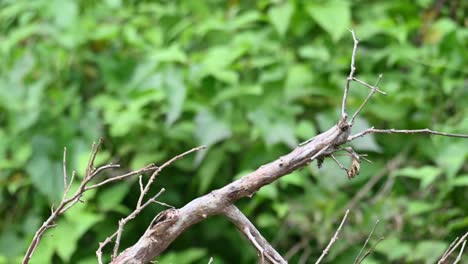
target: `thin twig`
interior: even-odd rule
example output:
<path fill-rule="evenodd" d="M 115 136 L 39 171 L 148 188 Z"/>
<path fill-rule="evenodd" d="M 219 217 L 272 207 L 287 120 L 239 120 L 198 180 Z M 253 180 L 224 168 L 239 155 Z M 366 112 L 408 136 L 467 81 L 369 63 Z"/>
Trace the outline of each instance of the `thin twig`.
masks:
<path fill-rule="evenodd" d="M 321 149 L 315 154 L 310 158 L 311 161 L 315 159 L 319 156 L 330 147 L 328 146 L 326 146 Z"/>
<path fill-rule="evenodd" d="M 153 201 L 154 203 L 170 208 L 175 208 L 175 207 L 166 203 L 158 201 Z"/>
<path fill-rule="evenodd" d="M 85 177 L 91 177 L 92 172 L 94 169 L 94 162 L 100 147 L 102 143 L 102 138 L 99 138 L 98 143 L 93 142 L 92 147 L 92 149 L 86 170 Z"/>
<path fill-rule="evenodd" d="M 361 111 L 370 99 L 374 94 L 376 91 L 379 84 L 381 80 L 383 75 L 381 74 L 380 74 L 376 83 L 373 87 L 368 95 L 360 106 L 357 110 L 353 115 L 350 121 L 350 124 L 353 124 L 355 119 L 357 116 Z"/>
<path fill-rule="evenodd" d="M 143 185 L 143 181 L 141 175 L 139 178 L 139 182 L 140 194 L 136 205 L 135 210 L 126 217 L 119 220 L 119 226 L 117 230 L 103 242 L 99 243 L 99 247 L 96 253 L 99 263 L 102 263 L 102 249 L 115 238 L 114 246 L 113 250 L 112 259 L 113 260 L 117 257 L 119 250 L 120 243 L 124 227 L 129 221 L 133 219 L 145 208 L 152 203 L 156 203 L 173 208 L 173 207 L 164 203 L 155 200 L 166 190 L 163 188 L 154 196 L 143 203 L 143 201 L 151 186 L 154 181 L 155 177 L 166 167 L 185 156 L 196 151 L 206 148 L 204 146 L 200 146 L 189 150 L 172 158 L 161 166 L 157 167 L 152 164 L 146 166 L 138 171 L 132 172 L 121 176 L 117 179 L 122 179 L 146 170 L 155 170 L 150 177 L 147 183 Z M 107 182 L 109 182 L 117 180 L 115 176 L 114 178 L 108 179 Z M 97 184 L 90 187 L 91 188 L 95 188 L 101 186 Z"/>
<path fill-rule="evenodd" d="M 368 134 L 377 133 L 392 134 L 396 133 L 411 134 L 417 134 L 419 133 L 437 135 L 451 137 L 468 138 L 468 134 L 456 134 L 443 132 L 435 131 L 431 130 L 427 128 L 423 129 L 408 130 L 386 129 L 374 129 L 373 127 L 356 134 L 349 137 L 348 138 L 348 142 Z"/>
<path fill-rule="evenodd" d="M 359 264 L 365 258 L 362 258 L 359 262 L 359 258 L 360 258 L 363 251 L 368 243 L 374 232 L 379 222 L 379 220 L 377 220 L 374 225 L 364 244 L 360 251 L 356 257 L 354 263 L 355 264 Z"/>
<path fill-rule="evenodd" d="M 441 259 L 445 258 L 445 257 L 450 250 L 458 241 L 459 237 L 456 237 L 455 239 L 449 246 L 443 254 L 442 253 Z"/>
<path fill-rule="evenodd" d="M 86 191 L 92 189 L 97 188 L 112 182 L 121 180 L 128 177 L 140 174 L 157 169 L 157 168 L 154 164 L 150 164 L 138 170 L 132 171 L 128 173 L 110 178 L 103 181 L 90 186 L 85 188 Z"/>
<path fill-rule="evenodd" d="M 438 262 L 438 264 L 444 264 L 447 259 L 454 251 L 460 244 L 466 240 L 468 236 L 468 232 L 466 232 L 458 241 L 453 247 L 449 247 L 450 250 L 444 254 Z M 454 243 L 450 244 L 453 245 L 453 244 Z"/>
<path fill-rule="evenodd" d="M 244 227 L 243 231 L 254 246 L 257 250 L 261 258 L 261 263 L 264 263 L 265 253 L 265 249 L 260 245 L 256 239 L 251 233 L 249 228 L 248 227 Z M 277 263 L 279 263 L 276 260 L 272 259 L 271 261 L 276 264 Z"/>
<path fill-rule="evenodd" d="M 155 178 L 163 169 L 171 164 L 176 161 L 191 153 L 207 148 L 204 146 L 198 146 L 200 147 L 193 148 L 188 151 L 185 152 L 174 157 L 156 169 L 150 177 L 143 190 L 143 191 L 140 196 L 137 203 L 137 207 L 142 205 L 143 198 L 147 193 Z"/>
<path fill-rule="evenodd" d="M 341 230 L 344 223 L 345 222 L 349 212 L 349 209 L 347 209 L 343 218 L 339 226 L 334 235 L 327 246 L 323 251 L 321 255 L 317 261 L 314 263 L 316 264 L 320 263 L 323 259 L 328 253 L 331 247 L 335 242 L 338 238 L 339 233 Z"/>
<path fill-rule="evenodd" d="M 208 264 L 211 264 L 213 261 L 213 257 L 210 257 Z"/>
<path fill-rule="evenodd" d="M 467 241 L 468 240 L 464 240 L 463 244 L 462 245 L 461 249 L 456 259 L 453 264 L 457 264 L 461 259 L 461 257 L 464 251 L 465 245 Z"/>
<path fill-rule="evenodd" d="M 89 186 L 87 186 L 96 175 L 108 169 L 121 167 L 117 164 L 109 164 L 94 168 L 94 164 L 97 154 L 102 143 L 102 138 L 97 143 L 93 143 L 85 174 L 78 188 L 70 198 L 66 198 L 74 182 L 76 173 L 72 170 L 71 178 L 69 182 L 66 171 L 67 159 L 67 149 L 64 147 L 63 168 L 63 173 L 64 191 L 62 199 L 56 208 L 52 207 L 50 216 L 45 220 L 40 228 L 36 232 L 29 246 L 23 259 L 23 264 L 28 264 L 34 252 L 47 229 L 54 227 L 56 219 L 77 203 L 80 202 L 84 202 L 81 199 L 86 191 L 102 186 L 106 184 L 132 176 L 138 174 L 157 169 L 153 164 L 151 164 L 141 169 L 108 179 L 102 182 Z M 162 191 L 155 196 L 151 198 L 143 205 L 140 204 L 139 210 L 154 202 L 164 205 L 169 206 L 163 203 L 156 201 L 157 196 L 162 193 Z M 97 253 L 99 263 L 102 263 L 102 248 L 99 248 Z M 165 164 L 166 166 L 184 155 L 177 156 Z M 103 244 L 109 243 L 118 233 L 109 237 Z M 130 220 L 135 215 L 131 215 Z"/>
<path fill-rule="evenodd" d="M 144 192 L 143 191 L 143 187 L 144 189 L 143 185 L 142 176 L 141 174 L 139 177 L 139 183 L 140 193 Z"/>
<path fill-rule="evenodd" d="M 356 68 L 355 65 L 355 59 L 357 48 L 359 42 L 355 35 L 354 31 L 350 30 L 351 33 L 354 41 L 353 49 L 351 58 L 350 71 L 348 78 L 347 78 L 343 96 L 341 111 L 342 120 L 347 118 L 346 109 L 347 99 L 350 87 L 350 84 L 353 79 Z"/>
<path fill-rule="evenodd" d="M 357 263 L 358 264 L 362 263 L 362 262 L 365 258 L 371 254 L 374 249 L 380 242 L 384 240 L 384 237 L 382 237 L 370 248 L 369 249 L 365 254 Z"/>
<path fill-rule="evenodd" d="M 92 170 L 92 172 L 89 176 L 90 179 L 94 179 L 95 175 L 96 176 L 105 170 L 111 169 L 120 168 L 120 164 L 107 164 L 105 165 L 104 165 Z"/>
<path fill-rule="evenodd" d="M 136 207 L 135 210 L 126 217 L 119 220 L 119 227 L 115 233 L 116 233 L 116 237 L 114 245 L 113 253 L 112 258 L 113 259 L 117 256 L 120 244 L 120 242 L 123 231 L 124 226 L 131 220 L 135 218 L 138 214 L 150 204 L 156 201 L 156 200 L 165 190 L 163 187 L 157 194 L 148 200 L 142 205 Z"/>
<path fill-rule="evenodd" d="M 347 169 L 338 161 L 336 157 L 332 154 L 333 155 L 330 155 L 335 162 L 339 167 L 339 168 L 343 170 L 347 173 L 348 173 L 348 169 Z"/>
<path fill-rule="evenodd" d="M 386 95 L 386 92 L 384 92 L 379 89 L 378 89 L 377 85 L 373 86 L 357 78 L 353 77 L 353 81 L 355 81 L 363 85 L 372 90 L 375 89 L 375 91 L 380 93 L 384 95 Z"/>

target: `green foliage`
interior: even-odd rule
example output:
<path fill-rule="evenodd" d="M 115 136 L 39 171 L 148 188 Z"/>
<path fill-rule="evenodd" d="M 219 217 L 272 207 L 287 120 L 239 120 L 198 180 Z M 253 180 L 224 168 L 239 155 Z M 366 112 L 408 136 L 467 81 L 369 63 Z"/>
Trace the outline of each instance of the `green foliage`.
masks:
<path fill-rule="evenodd" d="M 330 127 L 337 121 L 342 92 L 348 71 L 353 42 L 347 29 L 354 28 L 360 41 L 356 63 L 357 77 L 372 83 L 383 72 L 381 87 L 388 95 L 376 95 L 364 110 L 355 127 L 357 131 L 372 125 L 381 128 L 430 128 L 455 133 L 468 133 L 466 76 L 468 30 L 464 25 L 463 1 L 436 7 L 429 1 L 316 1 L 286 0 L 239 1 L 5 0 L 0 2 L 0 241 L 0 263 L 18 262 L 36 230 L 49 213 L 51 204 L 57 205 L 63 189 L 62 166 L 63 146 L 68 149 L 68 172 L 76 170 L 78 179 L 82 178 L 92 142 L 104 137 L 104 148 L 97 163 L 114 162 L 133 170 L 152 162 L 158 163 L 197 145 L 208 145 L 207 150 L 181 160 L 158 176 L 152 192 L 167 188 L 160 201 L 179 207 L 196 197 L 226 184 L 287 152 L 299 143 Z M 283 254 L 302 240 L 307 245 L 290 259 L 295 264 L 305 253 L 316 259 L 331 237 L 348 203 L 367 181 L 401 152 L 405 162 L 386 176 L 354 207 L 340 239 L 326 258 L 334 263 L 347 263 L 356 256 L 375 220 L 382 219 L 376 235 L 385 237 L 368 263 L 432 263 L 453 238 L 468 229 L 467 167 L 468 145 L 467 140 L 420 135 L 381 135 L 364 137 L 353 145 L 359 152 L 367 152 L 373 164 L 362 163 L 360 175 L 352 181 L 331 161 L 326 160 L 320 171 L 314 164 L 261 189 L 252 199 L 239 202 L 239 206 Z M 58 226 L 47 232 L 33 258 L 36 263 L 95 263 L 94 253 L 99 243 L 116 229 L 118 221 L 134 207 L 139 191 L 136 178 L 96 190 L 82 198 L 87 202 L 73 209 L 58 221 Z M 161 258 L 161 263 L 207 263 L 211 255 L 219 263 L 251 263 L 256 259 L 256 253 L 228 221 L 215 218 L 199 224 L 179 238 Z M 161 207 L 149 208 L 125 228 L 122 248 L 135 242 Z M 366 88 L 352 84 L 348 108 L 355 110 L 369 92 Z M 339 157 L 345 165 L 349 166 L 349 157 Z"/>

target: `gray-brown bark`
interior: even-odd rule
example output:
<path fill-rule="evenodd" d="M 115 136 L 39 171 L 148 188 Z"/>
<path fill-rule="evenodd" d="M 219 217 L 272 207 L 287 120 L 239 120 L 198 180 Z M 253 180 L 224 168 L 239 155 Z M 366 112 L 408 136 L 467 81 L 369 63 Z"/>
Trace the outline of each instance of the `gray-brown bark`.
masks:
<path fill-rule="evenodd" d="M 279 253 L 273 248 L 241 211 L 234 206 L 234 202 L 243 197 L 250 197 L 262 187 L 293 171 L 306 165 L 315 159 L 321 162 L 327 156 L 334 158 L 338 165 L 347 172 L 350 179 L 359 174 L 360 164 L 360 156 L 350 148 L 340 148 L 340 146 L 366 134 L 381 133 L 391 134 L 396 133 L 412 134 L 421 133 L 452 137 L 468 138 L 467 134 L 456 134 L 434 131 L 427 128 L 412 130 L 380 129 L 369 128 L 354 135 L 349 135 L 355 119 L 375 92 L 386 94 L 377 87 L 383 75 L 380 75 L 374 87 L 354 77 L 355 67 L 355 58 L 358 41 L 353 31 L 351 31 L 354 42 L 349 75 L 346 81 L 341 110 L 341 120 L 332 128 L 301 144 L 288 154 L 260 167 L 255 171 L 217 190 L 193 200 L 180 209 L 170 209 L 162 212 L 157 215 L 138 242 L 115 257 L 119 250 L 120 238 L 125 224 L 136 216 L 150 203 L 159 202 L 155 200 L 159 194 L 144 201 L 147 193 L 159 172 L 177 160 L 204 147 L 194 148 L 174 157 L 159 167 L 151 164 L 139 170 L 127 173 L 90 186 L 86 186 L 97 174 L 107 169 L 119 167 L 117 164 L 110 164 L 94 169 L 94 161 L 100 144 L 94 147 L 86 171 L 86 175 L 82 181 L 78 190 L 71 198 L 66 199 L 70 187 L 74 179 L 74 172 L 69 183 L 66 172 L 66 152 L 64 152 L 64 179 L 65 191 L 63 199 L 59 206 L 43 224 L 34 237 L 24 257 L 23 264 L 27 264 L 44 233 L 60 215 L 75 204 L 86 191 L 119 180 L 148 171 L 153 171 L 151 176 L 147 183 L 143 184 L 142 177 L 139 178 L 140 194 L 135 210 L 129 215 L 121 220 L 117 231 L 100 244 L 96 253 L 99 263 L 102 263 L 102 250 L 108 243 L 115 242 L 112 258 L 112 263 L 148 263 L 158 256 L 183 232 L 191 226 L 213 215 L 222 214 L 237 226 L 237 227 L 256 248 L 263 262 L 272 263 L 286 263 Z M 348 93 L 351 81 L 355 81 L 372 90 L 356 112 L 347 120 L 346 106 Z M 351 168 L 347 169 L 332 156 L 333 152 L 341 149 L 348 152 L 353 160 Z M 340 226 L 322 255 L 316 263 L 320 262 L 325 256 L 336 239 L 349 211 L 348 209 Z M 441 261 L 451 254 L 463 240 L 462 248 L 457 259 L 459 259 L 466 243 L 466 234 L 454 247 L 450 247 L 441 259 Z"/>
<path fill-rule="evenodd" d="M 159 255 L 183 232 L 191 226 L 210 216 L 222 214 L 225 208 L 229 207 L 236 201 L 241 198 L 251 196 L 262 187 L 293 171 L 306 165 L 314 159 L 331 154 L 335 150 L 341 145 L 347 142 L 350 132 L 350 126 L 343 118 L 339 123 L 323 133 L 320 134 L 303 144 L 297 147 L 288 154 L 281 157 L 272 162 L 262 166 L 253 172 L 219 189 L 215 190 L 208 194 L 193 200 L 183 207 L 179 209 L 171 209 L 164 211 L 157 215 L 144 234 L 136 244 L 122 252 L 112 263 L 129 263 L 133 264 L 142 263 L 147 263 Z"/>

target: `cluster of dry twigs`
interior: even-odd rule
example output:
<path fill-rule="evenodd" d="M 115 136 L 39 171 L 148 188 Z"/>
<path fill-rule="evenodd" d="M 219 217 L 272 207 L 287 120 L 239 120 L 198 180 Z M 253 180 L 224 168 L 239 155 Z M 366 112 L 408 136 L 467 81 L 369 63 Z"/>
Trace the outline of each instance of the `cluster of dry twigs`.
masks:
<path fill-rule="evenodd" d="M 50 217 L 45 221 L 36 233 L 22 263 L 27 264 L 46 230 L 54 226 L 57 218 L 78 202 L 86 191 L 139 174 L 140 195 L 134 211 L 119 221 L 118 229 L 100 244 L 96 253 L 99 263 L 102 264 L 102 249 L 110 243 L 114 243 L 112 258 L 112 263 L 148 263 L 158 256 L 183 232 L 191 226 L 213 215 L 222 215 L 229 219 L 257 250 L 262 263 L 288 263 L 261 234 L 249 220 L 233 203 L 239 199 L 251 196 L 262 187 L 271 183 L 279 178 L 307 165 L 313 160 L 317 160 L 319 166 L 323 159 L 330 157 L 345 171 L 350 179 L 359 174 L 362 155 L 357 154 L 351 147 L 341 147 L 359 137 L 375 133 L 384 133 L 388 134 L 399 133 L 412 134 L 421 133 L 452 137 L 468 138 L 468 135 L 439 132 L 428 129 L 409 130 L 381 129 L 369 128 L 351 136 L 351 129 L 356 118 L 375 93 L 386 94 L 378 87 L 383 75 L 379 76 L 374 86 L 355 77 L 356 68 L 355 61 L 358 44 L 354 31 L 350 31 L 354 41 L 349 75 L 346 81 L 341 108 L 341 119 L 330 129 L 301 144 L 289 153 L 259 168 L 246 176 L 210 193 L 195 199 L 179 209 L 171 208 L 156 215 L 146 231 L 136 244 L 119 253 L 119 248 L 124 226 L 151 203 L 161 203 L 156 200 L 165 190 L 161 189 L 154 197 L 146 197 L 156 177 L 163 169 L 183 157 L 204 147 L 197 147 L 174 157 L 159 167 L 151 164 L 140 169 L 93 184 L 90 183 L 99 173 L 112 168 L 119 168 L 118 164 L 108 164 L 94 169 L 94 163 L 101 141 L 92 147 L 92 152 L 84 177 L 75 193 L 67 198 L 72 184 L 75 178 L 74 171 L 69 182 L 66 170 L 66 150 L 63 163 L 65 191 L 61 202 L 57 208 L 52 208 Z M 353 81 L 363 85 L 371 91 L 349 120 L 346 110 L 348 94 Z M 335 233 L 319 258 L 315 263 L 320 263 L 326 256 L 338 238 L 350 211 L 363 195 L 358 193 L 349 205 Z M 459 239 L 455 240 L 440 259 L 439 264 L 446 263 L 450 255 L 461 245 L 461 249 L 454 263 L 459 262 L 466 243 L 468 232 Z M 383 238 L 379 238 L 377 242 L 364 253 L 378 223 L 377 221 L 354 262 L 359 264 L 366 258 Z M 334 153 L 343 150 L 350 154 L 352 161 L 351 168 L 346 168 L 335 158 Z M 371 188 L 377 180 L 371 179 L 363 188 L 364 193 L 366 188 Z M 141 173 L 152 172 L 145 185 Z M 380 178 L 384 176 L 385 172 L 375 176 Z"/>
<path fill-rule="evenodd" d="M 144 201 L 145 197 L 153 184 L 156 176 L 166 167 L 185 156 L 196 151 L 203 149 L 203 146 L 192 149 L 176 156 L 158 167 L 153 164 L 150 164 L 139 169 L 92 184 L 91 183 L 99 174 L 107 170 L 115 168 L 120 168 L 120 164 L 108 164 L 95 168 L 94 165 L 96 157 L 102 144 L 102 138 L 97 143 L 93 143 L 91 153 L 86 170 L 85 174 L 76 191 L 69 197 L 70 190 L 75 179 L 76 172 L 72 171 L 70 180 L 68 180 L 67 169 L 67 151 L 64 147 L 63 160 L 63 171 L 64 193 L 61 201 L 57 208 L 51 207 L 51 214 L 49 217 L 36 232 L 28 249 L 23 259 L 23 264 L 28 263 L 37 247 L 46 230 L 56 226 L 55 222 L 58 218 L 78 202 L 83 202 L 82 198 L 85 192 L 114 182 L 123 180 L 134 175 L 139 175 L 140 194 L 135 209 L 128 215 L 120 220 L 118 229 L 103 242 L 99 243 L 99 247 L 96 253 L 99 263 L 102 264 L 102 249 L 108 244 L 114 240 L 114 245 L 112 258 L 114 258 L 118 253 L 121 238 L 124 227 L 129 221 L 133 219 L 144 209 L 150 204 L 155 203 L 170 207 L 172 207 L 156 200 L 165 190 L 163 187 L 156 195 Z M 152 172 L 145 185 L 143 182 L 143 173 Z"/>

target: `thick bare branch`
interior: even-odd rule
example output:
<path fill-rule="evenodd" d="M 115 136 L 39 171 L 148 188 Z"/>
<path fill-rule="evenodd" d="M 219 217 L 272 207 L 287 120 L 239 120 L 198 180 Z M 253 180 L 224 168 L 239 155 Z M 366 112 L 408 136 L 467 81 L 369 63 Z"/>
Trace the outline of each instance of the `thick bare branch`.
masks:
<path fill-rule="evenodd" d="M 194 152 L 205 148 L 204 146 L 200 146 L 189 150 L 172 158 L 159 167 L 157 167 L 151 164 L 138 171 L 142 171 L 150 169 L 155 169 L 145 186 L 143 183 L 143 180 L 140 174 L 139 181 L 140 194 L 134 211 L 124 218 L 119 221 L 119 227 L 112 235 L 107 238 L 103 242 L 99 243 L 99 247 L 96 253 L 98 259 L 98 263 L 102 264 L 102 249 L 115 238 L 115 241 L 113 250 L 112 259 L 116 258 L 119 252 L 119 248 L 122 235 L 125 226 L 128 222 L 136 217 L 143 210 L 152 203 L 156 203 L 171 207 L 168 205 L 155 200 L 166 190 L 163 188 L 154 196 L 143 202 L 144 199 L 154 181 L 155 177 L 166 167 L 178 160 L 189 154 Z M 134 175 L 139 172 L 137 171 L 120 176 L 116 179 L 122 179 L 129 176 Z M 115 177 L 114 178 L 107 180 L 107 182 L 114 181 Z M 101 185 L 97 184 L 90 187 L 90 188 L 95 186 L 97 187 Z"/>
<path fill-rule="evenodd" d="M 249 220 L 237 207 L 233 205 L 228 205 L 224 210 L 224 214 L 231 222 L 235 224 L 238 229 L 255 247 L 259 253 L 260 256 L 265 258 L 269 263 L 277 264 L 283 264 L 287 263 L 279 253 L 274 249 Z"/>
<path fill-rule="evenodd" d="M 113 251 L 113 259 L 117 256 L 120 244 L 121 236 L 123 232 L 124 227 L 129 221 L 133 219 L 144 209 L 150 204 L 154 202 L 156 202 L 156 200 L 165 190 L 163 187 L 156 195 L 149 199 L 142 205 L 137 205 L 137 206 L 134 211 L 124 218 L 119 221 L 119 227 L 117 231 L 115 232 L 116 234 L 116 238 Z M 101 245 L 105 247 L 105 244 Z"/>
<path fill-rule="evenodd" d="M 302 143 L 291 152 L 259 168 L 246 176 L 210 193 L 195 199 L 179 209 L 169 209 L 158 214 L 139 241 L 131 247 L 122 252 L 112 263 L 147 263 L 158 256 L 186 229 L 210 216 L 223 214 L 225 208 L 230 206 L 239 199 L 245 197 L 250 197 L 260 188 L 297 169 L 301 168 L 315 159 L 328 157 L 342 145 L 358 137 L 371 133 L 427 133 L 448 136 L 458 136 L 454 134 L 437 132 L 426 129 L 422 130 L 377 130 L 372 128 L 350 137 L 350 129 L 353 122 L 347 122 L 346 104 L 351 81 L 355 81 L 371 89 L 371 93 L 355 114 L 352 120 L 356 117 L 370 99 L 373 93 L 377 92 L 386 94 L 378 89 L 377 85 L 372 86 L 354 77 L 356 69 L 355 60 L 358 43 L 355 33 L 351 31 L 354 43 L 351 59 L 350 72 L 346 82 L 341 109 L 341 119 L 337 124 L 328 130 Z M 359 170 L 358 164 L 354 164 L 357 169 L 351 176 L 355 176 Z M 338 234 L 335 234 L 330 245 L 335 241 Z M 347 211 L 342 223 L 343 224 L 349 211 Z M 358 162 L 360 158 L 352 157 Z M 329 246 L 324 252 L 328 252 Z"/>
<path fill-rule="evenodd" d="M 378 84 L 372 86 L 354 77 L 356 69 L 355 60 L 358 43 L 355 33 L 351 31 L 354 43 L 351 59 L 350 72 L 347 78 L 341 108 L 341 118 L 337 124 L 328 130 L 301 144 L 289 153 L 259 168 L 246 176 L 210 193 L 195 199 L 179 209 L 171 208 L 159 213 L 153 220 L 141 238 L 132 246 L 123 251 L 117 256 L 124 225 L 148 205 L 152 203 L 161 203 L 155 200 L 164 191 L 145 201 L 144 200 L 157 175 L 166 167 L 175 161 L 204 147 L 195 148 L 176 156 L 159 167 L 151 164 L 139 170 L 105 180 L 90 186 L 86 186 L 97 174 L 107 169 L 116 168 L 117 164 L 108 164 L 95 169 L 93 164 L 102 141 L 94 145 L 86 170 L 86 174 L 76 192 L 70 198 L 66 199 L 67 194 L 74 179 L 74 172 L 69 183 L 65 173 L 64 178 L 65 192 L 63 200 L 37 232 L 26 254 L 23 264 L 27 263 L 44 232 L 53 225 L 57 217 L 79 201 L 85 191 L 144 172 L 153 171 L 147 182 L 143 185 L 143 178 L 139 178 L 140 194 L 134 212 L 121 220 L 117 231 L 100 244 L 96 253 L 99 263 L 102 263 L 102 248 L 116 239 L 113 251 L 112 264 L 123 263 L 134 264 L 147 263 L 153 260 L 163 252 L 179 235 L 193 225 L 211 216 L 223 214 L 236 224 L 241 232 L 248 238 L 260 253 L 262 259 L 274 263 L 285 263 L 284 259 L 277 253 L 248 220 L 232 203 L 244 197 L 250 197 L 262 187 L 269 184 L 283 176 L 305 166 L 315 159 L 322 159 L 339 150 L 340 146 L 366 134 L 377 133 L 405 133 L 410 134 L 423 133 L 453 137 L 459 137 L 468 138 L 468 135 L 454 134 L 434 131 L 427 129 L 411 130 L 377 129 L 371 128 L 352 136 L 350 135 L 351 127 L 355 118 L 364 107 L 375 92 L 384 93 L 377 88 Z M 351 122 L 347 122 L 346 104 L 351 81 L 355 81 L 371 89 L 370 93 L 352 117 Z M 320 262 L 326 255 L 336 240 L 349 213 L 348 209 L 334 235 L 316 263 Z M 466 234 L 457 244 L 445 253 L 443 257 L 450 255 L 466 237 Z M 305 262 L 311 252 L 310 248 L 307 248 L 301 258 L 300 262 Z M 357 168 L 352 175 L 357 175 L 359 168 L 357 163 Z M 359 162 L 359 156 L 353 156 L 354 160 Z M 64 172 L 67 166 L 64 160 Z M 372 251 L 372 246 L 366 255 Z"/>
<path fill-rule="evenodd" d="M 156 218 L 136 244 L 122 252 L 112 263 L 147 263 L 152 260 L 160 254 L 186 229 L 210 216 L 215 215 L 223 214 L 225 208 L 229 206 L 234 202 L 243 197 L 250 197 L 259 189 L 285 175 L 310 163 L 312 159 L 331 154 L 335 149 L 346 141 L 349 135 L 349 127 L 345 120 L 341 120 L 338 124 L 321 134 L 310 140 L 307 144 L 299 146 L 288 154 L 281 157 L 274 161 L 264 165 L 253 172 L 217 190 L 193 200 L 186 205 L 179 209 L 171 209 L 161 212 Z"/>

